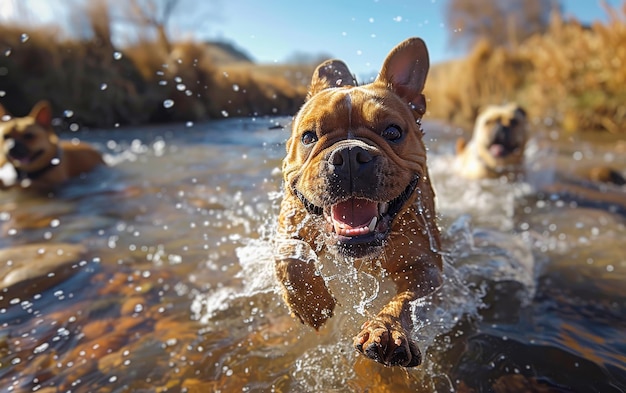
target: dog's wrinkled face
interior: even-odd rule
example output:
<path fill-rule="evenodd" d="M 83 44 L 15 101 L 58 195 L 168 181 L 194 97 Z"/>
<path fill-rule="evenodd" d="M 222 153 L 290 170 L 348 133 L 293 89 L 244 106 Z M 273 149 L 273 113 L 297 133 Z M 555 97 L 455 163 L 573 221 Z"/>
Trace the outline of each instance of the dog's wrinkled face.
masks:
<path fill-rule="evenodd" d="M 392 71 L 385 75 L 384 70 L 376 81 L 369 85 L 356 86 L 343 62 L 333 61 L 321 65 L 313 79 L 310 97 L 294 120 L 291 136 L 287 143 L 287 156 L 283 164 L 283 170 L 286 192 L 293 193 L 314 219 L 321 233 L 325 234 L 329 248 L 345 255 L 359 257 L 375 254 L 380 251 L 391 230 L 393 220 L 400 211 L 415 200 L 415 191 L 426 170 L 426 151 L 423 143 L 419 120 L 425 109 L 423 96 L 414 92 L 412 97 L 402 97 L 401 84 L 393 80 Z M 427 58 L 424 62 L 427 71 Z M 425 78 L 425 74 L 417 77 Z"/>
<path fill-rule="evenodd" d="M 50 108 L 36 106 L 28 116 L 20 118 L 10 118 L 5 115 L 0 123 L 0 141 L 1 153 L 15 168 L 26 172 L 35 171 L 49 165 L 56 154 L 58 139 L 57 135 L 50 128 L 51 117 Z"/>
<path fill-rule="evenodd" d="M 515 104 L 508 104 L 500 106 L 489 106 L 478 116 L 472 138 L 480 158 L 488 166 L 492 168 L 503 168 L 507 166 L 520 165 L 523 159 L 524 150 L 527 139 L 527 127 L 526 114 L 524 110 Z"/>

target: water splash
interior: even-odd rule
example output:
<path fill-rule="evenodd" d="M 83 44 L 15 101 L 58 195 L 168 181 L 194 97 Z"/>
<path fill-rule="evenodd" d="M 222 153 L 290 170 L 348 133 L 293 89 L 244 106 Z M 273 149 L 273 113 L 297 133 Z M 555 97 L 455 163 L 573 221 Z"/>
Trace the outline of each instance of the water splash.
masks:
<path fill-rule="evenodd" d="M 416 202 L 418 210 L 418 215 L 422 220 L 421 225 L 427 233 L 428 238 L 431 251 L 436 252 L 436 253 L 440 251 L 436 240 L 431 227 L 428 222 L 434 222 L 434 217 L 432 217 L 432 213 L 424 207 L 423 200 L 423 196 L 420 188 L 419 187 L 416 189 L 417 197 Z"/>
<path fill-rule="evenodd" d="M 279 290 L 274 272 L 274 257 L 271 245 L 267 240 L 259 239 L 253 239 L 248 241 L 245 246 L 237 248 L 236 252 L 241 269 L 234 277 L 242 280 L 243 286 L 232 286 L 220 287 L 208 293 L 198 293 L 192 302 L 191 309 L 194 319 L 206 324 L 210 322 L 218 312 L 228 310 L 236 299 L 245 298 L 251 298 L 259 294 L 277 292 Z"/>
<path fill-rule="evenodd" d="M 531 188 L 529 184 L 524 182 L 510 183 L 495 179 L 469 180 L 456 175 L 450 175 L 450 171 L 455 172 L 457 163 L 454 156 L 444 155 L 432 155 L 429 159 L 429 167 L 436 198 L 436 204 L 438 212 L 443 218 L 456 217 L 471 211 L 473 219 L 479 222 L 481 226 L 487 226 L 506 231 L 510 230 L 514 227 L 513 218 L 515 207 L 515 200 L 521 196 L 528 194 Z"/>

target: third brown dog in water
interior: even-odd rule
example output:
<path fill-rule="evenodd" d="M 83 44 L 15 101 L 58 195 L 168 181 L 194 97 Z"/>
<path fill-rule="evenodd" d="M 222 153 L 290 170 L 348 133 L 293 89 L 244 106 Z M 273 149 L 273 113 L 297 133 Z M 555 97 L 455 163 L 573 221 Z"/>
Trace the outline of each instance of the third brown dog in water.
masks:
<path fill-rule="evenodd" d="M 48 190 L 60 185 L 70 179 L 91 171 L 104 162 L 100 153 L 90 145 L 85 143 L 69 141 L 61 141 L 52 128 L 52 109 L 47 101 L 39 101 L 26 117 L 10 117 L 4 108 L 0 104 L 0 115 L 3 119 L 0 123 L 0 168 L 7 164 L 13 167 L 16 179 L 12 179 L 12 184 L 0 178 L 0 188 L 18 187 L 39 190 Z"/>
<path fill-rule="evenodd" d="M 411 334 L 413 327 L 412 302 L 432 292 L 441 285 L 442 258 L 439 253 L 440 237 L 437 225 L 433 191 L 430 180 L 420 121 L 426 110 L 426 101 L 422 92 L 429 68 L 428 52 L 422 39 L 412 38 L 399 44 L 388 55 L 377 78 L 370 84 L 358 86 L 347 66 L 339 60 L 330 60 L 318 66 L 314 73 L 307 100 L 294 119 L 283 165 L 284 187 L 276 240 L 276 273 L 283 287 L 283 295 L 293 314 L 306 324 L 318 330 L 332 315 L 337 303 L 315 261 L 328 254 L 339 263 L 352 263 L 380 270 L 396 284 L 396 294 L 377 314 L 364 323 L 354 339 L 355 348 L 369 358 L 385 365 L 411 367 L 421 364 L 421 353 Z"/>

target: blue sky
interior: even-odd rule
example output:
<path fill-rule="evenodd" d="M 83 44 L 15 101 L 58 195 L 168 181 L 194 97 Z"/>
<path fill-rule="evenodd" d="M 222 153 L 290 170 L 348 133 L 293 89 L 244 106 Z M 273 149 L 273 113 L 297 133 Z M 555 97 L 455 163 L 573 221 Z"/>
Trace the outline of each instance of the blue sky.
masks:
<path fill-rule="evenodd" d="M 425 40 L 429 49 L 432 64 L 461 55 L 458 50 L 452 51 L 448 44 L 450 27 L 446 25 L 444 16 L 445 0 L 362 0 L 357 2 L 337 0 L 299 1 L 289 0 L 265 1 L 224 0 L 219 11 L 222 20 L 214 22 L 205 34 L 212 38 L 219 37 L 227 39 L 246 51 L 260 62 L 280 62 L 297 50 L 315 53 L 325 53 L 344 60 L 356 75 L 368 75 L 377 71 L 391 48 L 407 37 L 418 36 Z M 582 21 L 606 20 L 606 14 L 598 0 L 561 0 L 565 15 L 575 16 Z M 608 5 L 619 6 L 623 0 L 607 0 Z"/>
<path fill-rule="evenodd" d="M 207 1 L 181 0 L 181 6 L 172 21 L 172 37 L 185 37 L 192 36 L 199 39 L 222 39 L 232 43 L 261 63 L 279 63 L 297 52 L 316 54 L 325 54 L 344 60 L 359 77 L 368 76 L 376 73 L 390 49 L 405 38 L 413 36 L 422 37 L 428 45 L 432 64 L 462 55 L 460 51 L 452 51 L 448 44 L 451 28 L 445 24 L 444 10 L 447 0 L 323 0 L 309 1 L 287 0 L 211 0 Z M 0 18 L 11 18 L 14 8 L 26 9 L 32 22 L 53 20 L 62 23 L 70 23 L 70 18 L 58 15 L 67 11 L 68 0 L 0 0 Z M 573 16 L 584 22 L 607 19 L 599 0 L 561 0 L 565 14 Z M 608 4 L 619 7 L 625 0 L 607 0 Z M 121 0 L 109 0 L 114 4 Z"/>

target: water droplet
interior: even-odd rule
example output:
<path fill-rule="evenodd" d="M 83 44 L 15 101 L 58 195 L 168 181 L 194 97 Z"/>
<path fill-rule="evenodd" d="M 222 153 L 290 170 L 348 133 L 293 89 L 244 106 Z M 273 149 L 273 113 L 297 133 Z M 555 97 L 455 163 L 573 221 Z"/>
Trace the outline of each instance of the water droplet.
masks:
<path fill-rule="evenodd" d="M 75 113 L 71 110 L 68 109 L 63 112 L 63 113 L 66 118 L 71 118 L 74 114 Z"/>
<path fill-rule="evenodd" d="M 163 102 L 163 106 L 166 108 L 170 108 L 174 106 L 174 101 L 170 99 L 168 99 Z"/>
<path fill-rule="evenodd" d="M 30 38 L 28 34 L 24 33 L 22 33 L 20 38 L 22 43 L 25 43 Z"/>
<path fill-rule="evenodd" d="M 11 49 L 7 49 L 4 53 L 4 54 L 6 57 L 10 56 L 12 52 Z"/>
<path fill-rule="evenodd" d="M 226 110 L 222 110 L 221 113 L 223 117 L 228 117 L 229 115 L 229 114 Z"/>
<path fill-rule="evenodd" d="M 238 92 L 240 88 L 239 89 L 239 85 L 235 84 L 233 84 L 233 91 Z"/>
<path fill-rule="evenodd" d="M 102 83 L 100 87 L 100 90 L 106 90 L 108 87 L 109 86 L 105 83 Z"/>
<path fill-rule="evenodd" d="M 69 127 L 70 131 L 75 132 L 79 130 L 80 128 L 80 126 L 76 123 L 71 123 Z"/>
<path fill-rule="evenodd" d="M 48 343 L 44 343 L 34 349 L 33 352 L 35 354 L 41 353 L 48 349 L 49 345 Z"/>
<path fill-rule="evenodd" d="M 183 91 L 187 88 L 186 87 L 184 84 L 180 83 L 176 85 L 176 87 L 178 91 Z"/>
<path fill-rule="evenodd" d="M 116 50 L 113 54 L 113 58 L 116 60 L 120 60 L 122 57 L 123 56 L 121 52 L 117 51 Z"/>
<path fill-rule="evenodd" d="M 2 90 L 0 90 L 0 97 L 4 97 L 6 94 L 6 92 Z"/>
<path fill-rule="evenodd" d="M 186 128 L 187 126 L 188 128 L 193 126 L 195 124 L 191 121 L 187 121 L 185 124 Z"/>

